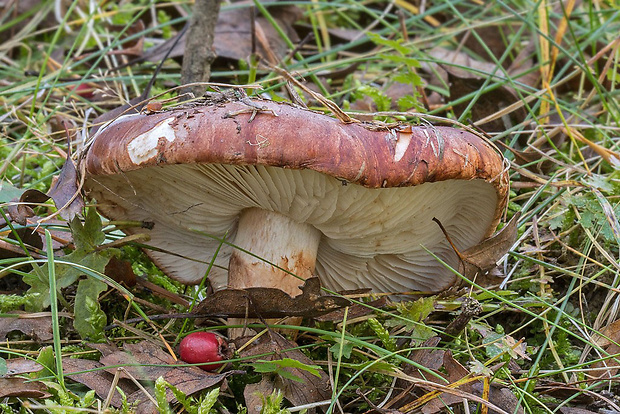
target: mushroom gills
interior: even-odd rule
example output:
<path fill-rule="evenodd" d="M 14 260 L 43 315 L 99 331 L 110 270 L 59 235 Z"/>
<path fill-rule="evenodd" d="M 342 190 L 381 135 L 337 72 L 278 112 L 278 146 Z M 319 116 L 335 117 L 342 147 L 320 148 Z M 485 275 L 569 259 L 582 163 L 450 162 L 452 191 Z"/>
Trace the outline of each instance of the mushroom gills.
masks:
<path fill-rule="evenodd" d="M 185 283 L 199 283 L 223 237 L 232 245 L 238 244 L 244 215 L 251 217 L 261 211 L 276 213 L 292 226 L 299 224 L 301 229 L 291 230 L 291 234 L 305 233 L 312 243 L 317 240 L 316 267 L 303 265 L 303 273 L 315 271 L 325 287 L 335 290 L 369 287 L 376 291 L 393 292 L 412 290 L 438 291 L 452 284 L 456 277 L 428 253 L 426 248 L 453 267 L 458 267 L 458 258 L 433 219 L 437 217 L 441 221 L 460 251 L 478 243 L 492 232 L 497 196 L 493 185 L 482 180 L 451 180 L 410 187 L 371 189 L 354 184 L 343 186 L 341 180 L 307 169 L 298 170 L 267 166 L 205 164 L 186 164 L 142 169 L 124 172 L 122 176 L 99 176 L 88 185 L 102 212 L 118 219 L 152 221 L 156 223 L 151 233 L 151 245 L 174 254 L 154 250 L 147 252 L 159 266 L 171 276 Z M 227 285 L 227 269 L 234 248 L 228 244 L 223 244 L 209 276 L 216 289 Z M 263 246 L 256 252 L 253 243 L 242 242 L 240 247 L 260 256 L 266 254 Z M 279 257 L 276 252 L 264 259 L 278 263 Z M 297 287 L 301 280 L 287 274 Z"/>

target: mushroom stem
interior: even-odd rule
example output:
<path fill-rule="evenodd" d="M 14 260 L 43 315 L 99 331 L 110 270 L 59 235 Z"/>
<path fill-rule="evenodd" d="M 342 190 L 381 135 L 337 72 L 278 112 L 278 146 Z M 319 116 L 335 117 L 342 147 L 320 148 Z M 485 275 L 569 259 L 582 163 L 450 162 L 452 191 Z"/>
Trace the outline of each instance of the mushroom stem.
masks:
<path fill-rule="evenodd" d="M 292 296 L 302 294 L 299 288 L 303 281 L 313 275 L 321 233 L 311 225 L 297 222 L 284 215 L 277 213 L 257 208 L 250 208 L 242 212 L 239 219 L 235 245 L 240 248 L 252 253 L 252 256 L 236 248 L 232 253 L 229 264 L 228 284 L 230 288 L 265 287 L 277 288 Z"/>

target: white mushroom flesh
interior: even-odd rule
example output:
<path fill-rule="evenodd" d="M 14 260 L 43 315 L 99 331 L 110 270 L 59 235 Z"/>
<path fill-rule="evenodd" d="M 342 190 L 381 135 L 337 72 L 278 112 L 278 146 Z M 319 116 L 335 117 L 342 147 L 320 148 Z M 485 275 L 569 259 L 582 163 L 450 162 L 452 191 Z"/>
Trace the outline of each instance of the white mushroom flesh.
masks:
<path fill-rule="evenodd" d="M 299 287 L 305 279 L 313 276 L 321 233 L 311 225 L 295 221 L 285 215 L 259 208 L 251 208 L 242 211 L 239 219 L 235 241 L 235 248 L 232 252 L 229 264 L 228 285 L 233 288 L 243 288 L 259 286 L 277 287 L 293 297 L 301 293 Z"/>

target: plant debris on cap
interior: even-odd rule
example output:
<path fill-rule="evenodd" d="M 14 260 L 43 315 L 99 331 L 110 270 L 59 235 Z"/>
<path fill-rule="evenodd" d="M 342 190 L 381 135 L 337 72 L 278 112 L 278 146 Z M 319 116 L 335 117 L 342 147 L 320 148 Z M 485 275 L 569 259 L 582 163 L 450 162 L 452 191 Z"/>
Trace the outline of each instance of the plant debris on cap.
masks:
<path fill-rule="evenodd" d="M 99 129 L 81 157 L 88 194 L 96 200 L 99 211 L 110 219 L 154 222 L 148 254 L 168 275 L 187 284 L 199 283 L 217 249 L 221 246 L 209 277 L 215 287 L 277 286 L 292 295 L 301 293 L 297 288 L 302 282 L 290 274 L 306 279 L 316 273 L 324 286 L 336 290 L 368 287 L 382 292 L 439 291 L 452 285 L 457 277 L 434 258 L 429 251 L 457 269 L 459 259 L 433 218 L 439 220 L 460 252 L 479 243 L 494 232 L 507 202 L 508 178 L 503 157 L 492 144 L 472 133 L 449 127 L 415 126 L 406 125 L 383 127 L 370 123 L 348 123 L 285 103 L 252 100 L 173 109 L 151 114 L 137 114 L 121 117 Z"/>

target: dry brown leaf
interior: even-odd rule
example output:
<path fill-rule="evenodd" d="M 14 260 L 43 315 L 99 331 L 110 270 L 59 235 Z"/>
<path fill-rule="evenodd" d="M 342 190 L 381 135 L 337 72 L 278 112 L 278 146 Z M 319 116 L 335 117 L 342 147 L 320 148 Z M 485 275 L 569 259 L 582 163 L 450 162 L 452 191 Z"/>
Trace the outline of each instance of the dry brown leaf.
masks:
<path fill-rule="evenodd" d="M 82 384 L 94 391 L 100 399 L 106 400 L 113 384 L 114 375 L 104 370 L 105 365 L 97 361 L 74 358 L 63 358 L 63 370 L 65 377 Z M 137 390 L 137 386 L 132 382 L 121 377 L 116 385 L 128 396 Z M 122 403 L 121 395 L 115 391 L 110 401 L 111 405 L 118 408 Z"/>
<path fill-rule="evenodd" d="M 29 315 L 24 312 L 14 312 L 12 313 L 20 316 L 14 317 L 4 317 L 0 318 L 0 340 L 5 341 L 9 332 L 18 331 L 28 336 L 34 340 L 40 342 L 50 341 L 53 337 L 52 330 L 52 323 L 51 316 L 47 315 L 38 317 L 29 317 Z"/>
<path fill-rule="evenodd" d="M 520 101 L 519 97 L 513 89 L 507 86 L 501 85 L 479 96 L 475 104 L 469 109 L 471 121 L 474 122 L 481 120 L 498 113 L 502 115 L 491 121 L 481 124 L 477 124 L 480 128 L 487 132 L 497 132 L 504 131 L 523 122 L 527 115 L 525 108 L 521 106 L 510 112 L 503 112 L 503 110 L 516 102 Z M 446 67 L 450 88 L 450 100 L 455 101 L 467 95 L 478 92 L 487 82 L 487 76 L 475 76 L 460 69 Z M 465 101 L 452 106 L 456 115 L 461 116 L 469 105 L 470 101 Z"/>
<path fill-rule="evenodd" d="M 235 61 L 248 59 L 252 52 L 252 25 L 250 8 L 239 8 L 230 10 L 222 10 L 219 14 L 215 34 L 214 44 L 216 55 L 220 58 L 230 59 Z M 255 20 L 255 24 L 263 34 L 264 42 L 258 42 L 256 51 L 265 58 L 272 53 L 279 58 L 284 57 L 288 51 L 288 47 L 267 19 L 259 15 Z M 174 44 L 173 50 L 168 57 L 175 58 L 183 56 L 185 48 L 185 38 L 187 30 L 161 44 L 146 50 L 141 60 L 145 60 L 159 63 Z M 292 24 L 300 17 L 300 9 L 295 6 L 278 5 L 269 9 L 280 26 L 294 42 L 299 40 Z M 182 37 L 177 42 L 177 36 Z"/>
<path fill-rule="evenodd" d="M 125 343 L 123 349 L 104 356 L 99 361 L 106 366 L 115 366 L 115 368 L 109 368 L 108 372 L 114 374 L 116 370 L 116 366 L 123 366 L 125 373 L 120 375 L 125 378 L 132 376 L 138 380 L 154 381 L 161 376 L 164 376 L 177 363 L 171 355 L 163 351 L 159 346 L 147 341 L 143 341 L 135 344 Z M 164 365 L 162 366 L 150 366 L 152 365 Z"/>
<path fill-rule="evenodd" d="M 450 351 L 449 351 L 444 354 L 443 362 L 443 366 L 447 373 L 447 378 L 450 383 L 454 383 L 462 379 L 470 374 L 467 368 L 466 368 L 455 359 Z"/>
<path fill-rule="evenodd" d="M 435 84 L 440 85 L 442 82 L 447 83 L 448 79 L 448 75 L 445 67 L 449 65 L 451 67 L 469 68 L 477 72 L 486 73 L 490 73 L 495 72 L 496 64 L 474 59 L 468 53 L 461 51 L 457 51 L 441 47 L 434 47 L 426 52 L 432 58 L 428 61 L 421 62 L 421 70 L 432 75 L 430 80 Z M 436 79 L 437 74 L 442 79 Z"/>
<path fill-rule="evenodd" d="M 540 150 L 536 150 L 532 147 L 529 147 L 522 151 L 511 147 L 499 140 L 495 141 L 504 148 L 512 152 L 515 157 L 515 163 L 520 166 L 522 166 L 535 173 L 540 174 L 544 174 L 549 171 L 554 164 L 552 157 L 545 157 L 545 154 Z M 523 177 L 523 179 L 527 179 L 529 177 Z"/>
<path fill-rule="evenodd" d="M 324 314 L 350 305 L 350 301 L 339 296 L 329 295 L 321 296 L 320 283 L 318 278 L 314 277 L 306 280 L 302 288 L 302 294 L 292 297 L 279 289 L 261 287 L 241 289 L 226 289 L 218 291 L 201 302 L 197 307 L 194 313 L 203 317 L 229 317 L 274 318 L 290 316 L 312 317 Z"/>
<path fill-rule="evenodd" d="M 434 414 L 440 412 L 446 407 L 463 402 L 463 398 L 453 394 L 447 393 L 441 393 L 434 398 L 422 407 L 422 414 Z M 453 358 L 452 353 L 448 351 L 444 352 L 443 365 L 447 373 L 447 379 L 451 384 L 459 381 L 469 375 L 469 371 L 461 364 Z M 466 383 L 457 388 L 463 391 L 472 393 L 473 388 L 471 383 Z"/>
<path fill-rule="evenodd" d="M 320 378 L 306 371 L 295 368 L 283 368 L 295 377 L 302 379 L 302 382 L 276 376 L 273 383 L 275 387 L 281 390 L 288 401 L 296 406 L 329 399 L 331 395 L 331 388 L 327 374 L 320 370 Z M 239 353 L 241 357 L 249 358 L 259 355 L 261 360 L 275 360 L 285 358 L 293 359 L 307 365 L 314 365 L 312 360 L 300 351 L 296 349 L 298 346 L 295 342 L 289 341 L 276 332 L 269 330 L 267 335 L 260 338 Z M 234 342 L 239 350 L 250 338 L 237 338 Z"/>
<path fill-rule="evenodd" d="M 132 385 L 127 385 L 130 379 L 141 381 L 154 381 L 160 377 L 183 392 L 188 396 L 206 389 L 222 384 L 227 377 L 241 371 L 230 371 L 218 374 L 205 371 L 195 366 L 184 366 L 183 362 L 177 361 L 169 354 L 163 351 L 161 347 L 148 341 L 144 341 L 136 344 L 125 344 L 122 351 L 113 345 L 103 344 L 89 344 L 89 346 L 101 352 L 103 356 L 96 365 L 108 367 L 105 373 L 90 377 L 81 376 L 73 379 L 94 389 L 98 394 L 105 391 L 106 374 L 113 376 L 121 366 L 119 374 L 121 378 L 119 383 L 126 387 L 129 402 L 137 404 L 137 413 L 157 413 L 157 409 L 143 391 Z M 175 402 L 175 398 L 171 391 L 167 390 L 167 399 L 169 403 Z M 152 388 L 145 387 L 146 391 L 152 394 Z"/>
<path fill-rule="evenodd" d="M 29 380 L 30 379 L 16 378 L 0 378 L 0 398 L 14 397 L 25 398 L 47 398 L 51 397 L 51 394 L 47 392 L 47 387 L 42 382 Z"/>
<path fill-rule="evenodd" d="M 50 197 L 38 190 L 32 189 L 28 189 L 23 192 L 18 200 L 13 200 L 11 205 L 7 208 L 7 212 L 11 220 L 23 226 L 27 225 L 27 218 L 33 217 L 35 214 L 33 208 L 42 203 L 46 202 Z"/>
<path fill-rule="evenodd" d="M 33 372 L 37 372 L 43 369 L 42 365 L 35 361 L 36 360 L 21 358 L 13 358 L 7 360 L 7 372 L 5 377 Z"/>
<path fill-rule="evenodd" d="M 87 345 L 91 348 L 100 352 L 102 356 L 107 356 L 119 351 L 118 347 L 117 346 L 113 344 L 103 343 L 88 343 Z"/>
<path fill-rule="evenodd" d="M 511 24 L 503 21 L 501 24 L 490 24 L 486 26 L 480 26 L 469 30 L 458 36 L 458 40 L 471 51 L 485 61 L 492 62 L 501 59 L 506 52 L 506 39 L 518 29 L 518 24 Z M 503 62 L 503 66 L 507 68 L 512 62 L 512 53 Z M 474 32 L 479 36 L 474 36 Z"/>
<path fill-rule="evenodd" d="M 122 260 L 112 256 L 105 268 L 104 273 L 111 278 L 117 282 L 122 284 L 128 287 L 132 287 L 136 285 L 136 279 L 137 277 L 134 271 L 130 262 L 126 260 Z"/>
<path fill-rule="evenodd" d="M 442 367 L 444 359 L 444 354 L 448 351 L 441 349 L 434 349 L 439 343 L 441 339 L 438 335 L 430 338 L 420 345 L 420 348 L 414 351 L 411 358 L 417 364 L 434 371 L 438 371 Z M 405 372 L 411 376 L 422 379 L 424 378 L 416 368 L 414 365 L 407 365 L 405 368 Z"/>
<path fill-rule="evenodd" d="M 36 249 L 40 251 L 44 249 L 45 244 L 40 234 L 26 227 L 16 229 L 9 234 L 7 238 L 14 240 L 16 239 L 15 232 L 27 248 L 28 247 L 32 247 L 28 249 L 31 255 L 36 258 L 40 258 L 45 257 L 37 252 Z M 21 246 L 0 240 L 0 259 L 19 257 L 25 256 L 27 255 Z"/>
<path fill-rule="evenodd" d="M 366 36 L 364 29 L 363 30 L 339 27 L 328 27 L 332 25 L 329 25 L 325 27 L 325 31 L 329 36 L 329 42 L 333 48 L 339 45 L 347 45 L 347 51 L 357 53 L 367 53 L 377 46 Z M 313 39 L 315 26 L 302 20 L 298 20 L 295 24 L 299 37 L 303 39 L 308 38 Z M 323 77 L 325 72 L 322 71 L 317 74 Z M 356 45 L 351 45 L 354 41 Z"/>
<path fill-rule="evenodd" d="M 519 404 L 519 400 L 514 393 L 507 388 L 499 385 L 495 383 L 491 383 L 489 389 L 489 395 L 488 400 L 498 407 L 511 414 L 524 414 L 524 409 Z M 483 391 L 483 383 L 480 381 L 473 383 L 472 390 L 475 395 L 482 395 Z M 493 410 L 489 410 L 490 414 L 497 413 Z"/>
<path fill-rule="evenodd" d="M 42 252 L 46 251 L 47 247 L 44 231 L 42 227 L 31 226 L 18 228 L 13 232 L 9 233 L 7 237 L 14 240 L 16 239 L 15 233 L 29 249 L 29 254 L 36 258 L 43 258 Z M 52 219 L 53 220 L 46 220 L 46 224 L 55 224 L 59 225 L 48 229 L 52 236 L 52 247 L 58 257 L 64 255 L 63 249 L 71 244 L 72 240 L 72 236 L 68 227 L 62 227 L 66 226 L 66 222 Z M 26 256 L 26 253 L 21 246 L 2 241 L 0 241 L 0 259 Z M 33 225 L 43 218 L 37 215 L 27 219 L 27 224 Z M 1 228 L 3 223 L 0 223 Z"/>
<path fill-rule="evenodd" d="M 572 384 L 568 384 L 561 382 L 554 381 L 546 379 L 541 379 L 536 386 L 535 391 L 541 395 L 548 396 L 561 401 L 570 400 L 575 405 L 581 405 L 586 406 L 594 403 L 598 401 L 604 400 L 598 391 L 583 390 L 580 383 Z"/>
<path fill-rule="evenodd" d="M 127 399 L 132 402 L 137 403 L 135 410 L 135 414 L 159 414 L 159 411 L 157 407 L 145 393 L 146 391 L 154 400 L 154 390 L 151 388 L 146 388 L 144 389 L 138 389 L 133 393 L 129 395 Z"/>
<path fill-rule="evenodd" d="M 51 187 L 47 194 L 34 189 L 25 190 L 18 199 L 14 199 L 6 209 L 10 220 L 23 226 L 30 224 L 36 221 L 45 221 L 49 224 L 59 222 L 51 217 L 47 218 L 42 218 L 35 216 L 34 208 L 47 201 L 51 198 L 58 209 L 61 216 L 66 219 L 71 219 L 83 209 L 84 205 L 83 200 L 79 192 L 75 167 L 71 159 L 67 159 L 59 175 L 54 177 Z M 38 257 L 37 249 L 46 249 L 44 232 L 40 229 L 19 228 L 16 232 L 25 245 L 36 248 L 30 253 Z M 51 230 L 55 250 L 66 246 L 72 240 L 69 232 L 62 232 L 58 230 Z M 0 247 L 0 259 L 25 255 L 21 248 L 3 243 Z M 6 225 L 4 219 L 0 218 L 0 229 Z M 10 234 L 8 238 L 14 238 L 14 234 Z"/>
<path fill-rule="evenodd" d="M 229 371 L 221 373 L 217 373 L 207 372 L 195 366 L 185 366 L 167 370 L 169 371 L 164 376 L 164 380 L 178 388 L 186 395 L 190 395 L 215 386 L 223 382 L 230 375 L 242 373 L 241 371 Z M 173 401 L 172 395 L 170 401 Z"/>
<path fill-rule="evenodd" d="M 402 371 L 408 376 L 419 379 L 427 379 L 430 375 L 419 370 L 416 366 L 421 366 L 437 373 L 442 366 L 445 352 L 448 351 L 441 349 L 435 349 L 441 340 L 440 336 L 434 336 L 423 342 L 412 354 L 410 358 L 416 365 L 412 364 L 407 364 L 402 367 Z M 413 391 L 415 386 L 410 382 L 400 378 L 396 380 L 395 389 L 399 390 L 403 390 L 385 405 L 384 408 L 402 407 L 411 402 L 416 396 Z"/>
<path fill-rule="evenodd" d="M 504 72 L 498 69 L 495 63 L 475 59 L 466 52 L 451 50 L 439 47 L 435 47 L 427 52 L 432 58 L 431 63 L 423 63 L 421 70 L 427 74 L 428 83 L 439 86 L 449 85 L 450 100 L 455 101 L 467 95 L 478 93 L 483 85 L 487 86 L 489 76 L 494 75 L 493 83 L 499 83 L 503 82 Z M 523 105 L 513 109 L 506 109 L 512 104 L 521 100 L 518 95 L 511 86 L 499 85 L 494 89 L 484 93 L 470 109 L 469 118 L 473 121 L 478 121 L 489 117 L 491 118 L 479 127 L 488 132 L 505 131 L 508 125 L 512 126 L 521 123 L 528 114 Z M 460 116 L 469 105 L 468 100 L 453 106 L 454 112 Z"/>
<path fill-rule="evenodd" d="M 620 342 L 620 320 L 616 320 L 610 324 L 600 330 L 600 334 L 593 335 L 592 339 L 598 346 L 603 348 L 608 346 L 614 342 Z"/>
<path fill-rule="evenodd" d="M 560 412 L 563 414 L 598 414 L 598 411 L 591 411 L 586 409 L 574 407 L 567 407 L 565 406 L 560 408 Z"/>
<path fill-rule="evenodd" d="M 380 309 L 386 306 L 388 302 L 387 296 L 384 296 L 376 300 L 365 303 L 354 303 L 348 307 L 346 311 L 348 320 L 351 320 L 374 313 L 376 309 Z M 339 323 L 344 319 L 345 309 L 339 309 L 313 318 L 320 322 L 327 322 L 329 321 Z"/>
<path fill-rule="evenodd" d="M 98 130 L 108 122 L 112 121 L 119 117 L 123 115 L 134 114 L 140 112 L 136 108 L 140 107 L 145 102 L 148 94 L 144 94 L 134 98 L 132 98 L 129 102 L 105 112 L 97 117 L 92 122 L 93 126 L 90 130 L 90 135 L 93 136 Z"/>
<path fill-rule="evenodd" d="M 170 369 L 167 374 L 163 376 L 163 379 L 183 392 L 187 396 L 215 386 L 226 387 L 222 384 L 225 378 L 233 374 L 244 372 L 239 371 L 230 371 L 220 374 L 209 373 L 198 368 L 193 366 L 189 367 L 182 367 Z M 141 414 L 155 414 L 160 413 L 158 409 L 144 393 L 144 390 L 139 389 L 129 395 L 128 400 L 133 402 L 137 402 L 136 413 Z M 176 400 L 171 391 L 167 388 L 166 395 L 167 403 L 174 403 Z M 145 387 L 145 389 L 150 395 L 154 394 L 153 388 Z M 190 370 L 185 370 L 185 368 L 190 368 Z"/>
<path fill-rule="evenodd" d="M 84 206 L 84 202 L 80 194 L 79 182 L 76 168 L 71 158 L 67 158 L 60 172 L 54 179 L 47 194 L 48 197 L 51 198 L 59 211 L 59 215 L 64 219 L 70 221 L 77 215 L 81 213 Z"/>
<path fill-rule="evenodd" d="M 517 212 L 507 224 L 499 231 L 490 237 L 462 252 L 457 249 L 446 230 L 438 219 L 433 218 L 458 256 L 460 261 L 459 268 L 460 274 L 482 286 L 487 286 L 496 283 L 498 277 L 490 271 L 496 267 L 496 262 L 500 260 L 509 250 L 516 241 L 518 220 L 521 212 Z"/>
<path fill-rule="evenodd" d="M 275 386 L 272 380 L 265 376 L 259 383 L 249 384 L 244 388 L 244 400 L 249 414 L 259 414 L 262 412 L 264 397 L 269 396 L 275 390 Z"/>
<path fill-rule="evenodd" d="M 446 407 L 463 403 L 466 398 L 474 402 L 481 402 L 486 401 L 490 413 L 510 413 L 521 414 L 525 412 L 518 405 L 518 400 L 508 388 L 492 383 L 486 383 L 478 379 L 468 378 L 471 374 L 464 366 L 454 359 L 450 351 L 444 351 L 442 365 L 446 373 L 445 377 L 450 384 L 450 392 L 440 392 L 446 389 L 444 383 L 439 383 L 435 386 L 429 384 L 418 386 L 428 392 L 417 400 L 400 407 L 400 411 L 407 412 L 418 406 L 423 414 L 436 414 L 444 411 Z M 488 399 L 484 399 L 486 385 L 488 393 Z"/>
<path fill-rule="evenodd" d="M 537 42 L 530 42 L 521 49 L 511 64 L 507 71 L 511 78 L 524 85 L 527 85 L 533 88 L 538 88 L 541 81 L 541 75 L 539 70 L 532 70 L 532 69 L 536 63 L 535 55 L 536 57 Z"/>
<path fill-rule="evenodd" d="M 138 38 L 130 41 L 124 41 L 121 50 L 112 50 L 107 53 L 110 55 L 142 56 L 144 43 L 144 36 L 139 36 Z M 112 25 L 109 27 L 112 32 L 120 32 L 124 31 L 123 38 L 131 37 L 145 31 L 145 23 L 140 19 L 127 28 L 125 25 Z"/>
<path fill-rule="evenodd" d="M 620 320 L 618 320 L 601 329 L 600 334 L 593 335 L 593 342 L 603 349 L 604 349 L 607 355 L 617 355 L 620 351 Z M 592 364 L 592 368 L 600 368 L 587 373 L 596 378 L 612 378 L 618 373 L 618 364 L 616 360 L 612 358 L 611 360 L 598 361 Z"/>
<path fill-rule="evenodd" d="M 405 413 L 417 406 L 424 414 L 436 414 L 444 411 L 446 407 L 457 404 L 462 404 L 464 398 L 470 398 L 474 395 L 477 400 L 481 400 L 483 393 L 483 382 L 479 380 L 468 380 L 467 377 L 471 375 L 468 369 L 454 359 L 450 351 L 442 349 L 432 349 L 440 343 L 440 337 L 431 337 L 413 353 L 411 359 L 416 363 L 437 373 L 443 368 L 441 376 L 447 379 L 447 383 L 438 380 L 432 376 L 419 370 L 413 365 L 403 366 L 403 372 L 409 376 L 421 380 L 431 381 L 428 385 L 419 385 L 399 378 L 394 388 L 404 390 L 387 404 L 383 408 L 392 408 L 397 407 Z M 522 408 L 517 408 L 517 399 L 508 388 L 490 383 L 489 401 L 490 413 L 496 412 L 491 408 L 495 407 L 504 412 L 520 414 L 524 412 Z M 448 384 L 452 384 L 462 382 L 458 387 L 450 386 L 454 392 L 438 392 Z M 430 385 L 433 381 L 437 386 Z"/>
<path fill-rule="evenodd" d="M 510 249 L 517 239 L 518 222 L 520 215 L 518 211 L 502 229 L 492 236 L 484 240 L 480 243 L 460 253 L 461 263 L 459 271 L 470 280 L 474 280 L 479 284 L 496 283 L 496 280 L 485 280 L 484 276 L 492 269 L 496 266 L 496 262 L 500 260 Z"/>
<path fill-rule="evenodd" d="M 185 366 L 181 361 L 175 361 L 171 355 L 163 351 L 161 347 L 150 342 L 145 341 L 135 344 L 125 344 L 122 351 L 118 350 L 101 357 L 100 362 L 106 366 L 123 366 L 121 377 L 126 378 L 132 377 L 141 381 L 154 381 L 160 377 L 176 387 L 187 395 L 218 385 L 228 376 L 239 372 L 231 371 L 218 374 L 205 371 L 195 366 Z M 110 368 L 106 370 L 114 375 L 116 368 Z M 169 401 L 174 401 L 171 392 Z"/>

